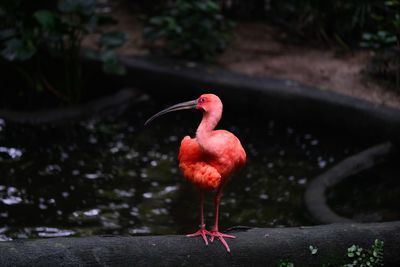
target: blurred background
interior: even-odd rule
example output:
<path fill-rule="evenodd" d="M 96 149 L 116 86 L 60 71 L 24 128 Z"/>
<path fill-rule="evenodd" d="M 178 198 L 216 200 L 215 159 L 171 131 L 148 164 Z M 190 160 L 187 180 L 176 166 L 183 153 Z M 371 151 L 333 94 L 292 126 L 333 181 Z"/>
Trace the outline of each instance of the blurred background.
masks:
<path fill-rule="evenodd" d="M 195 70 L 198 66 L 211 73 L 216 68 L 255 79 L 267 77 L 307 86 L 318 91 L 331 91 L 395 110 L 400 107 L 400 0 L 374 1 L 252 0 L 248 1 L 210 0 L 139 1 L 75 0 L 43 1 L 1 0 L 0 9 L 0 241 L 24 238 L 105 234 L 181 234 L 193 231 L 198 219 L 195 189 L 185 181 L 179 171 L 176 157 L 181 138 L 186 135 L 194 135 L 201 114 L 191 112 L 174 114 L 157 122 L 145 129 L 142 125 L 147 118 L 167 105 L 187 100 L 174 91 L 171 83 L 159 88 L 150 88 L 134 82 L 140 78 L 129 71 L 125 60 L 138 58 L 151 61 L 164 60 Z M 233 178 L 222 200 L 221 228 L 238 225 L 259 227 L 313 225 L 317 223 L 307 211 L 303 202 L 305 189 L 311 180 L 345 158 L 384 139 L 362 138 L 361 132 L 349 136 L 344 129 L 323 127 L 317 123 L 305 125 L 300 114 L 284 121 L 277 114 L 265 114 L 256 109 L 237 108 L 234 97 L 225 102 L 227 107 L 219 127 L 232 131 L 242 140 L 249 157 L 248 166 Z M 339 214 L 360 221 L 386 221 L 400 218 L 400 208 L 394 199 L 399 196 L 397 155 L 372 170 L 355 175 L 352 180 L 328 192 L 328 202 Z M 60 123 L 44 123 L 32 118 L 31 114 L 66 114 L 100 98 L 106 101 L 123 87 L 133 92 L 129 105 L 102 114 L 95 112 L 91 116 Z M 210 197 L 206 204 L 207 220 L 211 221 L 213 209 Z M 197 91 L 188 87 L 184 94 L 197 99 Z"/>

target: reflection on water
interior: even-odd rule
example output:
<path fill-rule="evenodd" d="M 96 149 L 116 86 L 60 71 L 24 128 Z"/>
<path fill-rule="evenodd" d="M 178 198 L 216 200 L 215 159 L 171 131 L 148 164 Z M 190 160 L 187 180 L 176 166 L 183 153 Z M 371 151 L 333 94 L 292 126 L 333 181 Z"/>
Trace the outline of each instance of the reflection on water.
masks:
<path fill-rule="evenodd" d="M 0 153 L 4 153 L 8 155 L 10 157 L 14 159 L 14 158 L 18 158 L 22 156 L 22 151 L 16 148 L 1 147 L 0 145 Z"/>
<path fill-rule="evenodd" d="M 170 234 L 192 232 L 198 223 L 196 190 L 182 178 L 177 167 L 176 155 L 182 137 L 195 132 L 200 115 L 193 112 L 171 114 L 155 122 L 147 128 L 142 127 L 144 119 L 155 112 L 153 103 L 148 103 L 139 108 L 133 108 L 119 118 L 92 119 L 77 123 L 60 126 L 43 126 L 39 127 L 14 125 L 0 120 L 0 241 L 22 238 L 104 234 Z M 237 114 L 227 111 L 220 126 L 234 132 L 241 140 L 248 154 L 248 163 L 245 169 L 233 177 L 222 198 L 221 228 L 235 225 L 265 226 L 288 226 L 312 224 L 302 204 L 304 188 L 314 176 L 356 149 L 352 145 L 308 131 L 299 130 L 267 119 L 262 123 L 253 118 L 255 114 Z M 212 223 L 213 209 L 211 194 L 209 193 L 205 208 L 208 223 Z"/>

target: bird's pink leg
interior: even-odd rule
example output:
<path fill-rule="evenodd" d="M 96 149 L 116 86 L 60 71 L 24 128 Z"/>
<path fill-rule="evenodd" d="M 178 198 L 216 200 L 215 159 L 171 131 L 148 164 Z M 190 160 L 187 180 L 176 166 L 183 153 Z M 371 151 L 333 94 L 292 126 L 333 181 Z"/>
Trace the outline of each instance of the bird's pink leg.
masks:
<path fill-rule="evenodd" d="M 219 187 L 216 193 L 214 201 L 215 205 L 215 223 L 213 228 L 211 231 L 211 236 L 210 241 L 213 242 L 214 238 L 217 237 L 222 243 L 228 252 L 230 252 L 230 249 L 227 243 L 224 238 L 236 238 L 235 236 L 224 234 L 220 232 L 219 231 L 218 221 L 219 219 L 219 209 L 222 192 L 222 187 L 223 186 Z"/>
<path fill-rule="evenodd" d="M 197 231 L 195 233 L 186 235 L 188 237 L 202 236 L 203 239 L 206 245 L 208 245 L 208 241 L 206 235 L 210 235 L 211 237 L 211 233 L 205 229 L 204 214 L 203 203 L 204 205 L 204 193 L 201 189 L 199 193 L 200 203 L 200 229 Z"/>

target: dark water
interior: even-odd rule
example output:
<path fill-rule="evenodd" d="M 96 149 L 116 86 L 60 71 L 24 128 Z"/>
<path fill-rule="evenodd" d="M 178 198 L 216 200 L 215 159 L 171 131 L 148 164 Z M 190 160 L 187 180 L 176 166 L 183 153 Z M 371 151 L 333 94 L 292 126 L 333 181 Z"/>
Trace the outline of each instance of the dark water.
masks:
<path fill-rule="evenodd" d="M 132 108 L 120 116 L 113 118 L 92 119 L 60 126 L 19 126 L 0 120 L 0 240 L 60 236 L 83 236 L 101 234 L 181 234 L 194 231 L 198 224 L 196 189 L 183 179 L 177 167 L 176 157 L 181 138 L 188 134 L 193 135 L 202 114 L 190 111 L 172 114 L 158 120 L 145 129 L 142 125 L 145 119 L 160 109 L 152 100 L 136 108 Z M 257 114 L 243 114 L 235 110 L 227 110 L 219 127 L 232 131 L 240 138 L 248 154 L 248 166 L 233 177 L 222 198 L 221 215 L 221 229 L 237 225 L 266 227 L 271 226 L 292 226 L 313 224 L 303 205 L 303 193 L 306 185 L 311 179 L 339 160 L 359 149 L 351 140 L 339 140 L 336 135 L 321 134 L 317 131 L 293 128 L 268 118 L 257 118 Z M 207 224 L 211 225 L 213 216 L 212 193 L 207 196 L 206 210 Z"/>
<path fill-rule="evenodd" d="M 369 169 L 352 176 L 346 179 L 328 191 L 327 198 L 328 203 L 337 213 L 354 219 L 358 221 L 368 222 L 400 220 L 400 180 L 399 178 L 400 168 L 399 164 L 400 158 L 397 154 L 396 156 Z"/>

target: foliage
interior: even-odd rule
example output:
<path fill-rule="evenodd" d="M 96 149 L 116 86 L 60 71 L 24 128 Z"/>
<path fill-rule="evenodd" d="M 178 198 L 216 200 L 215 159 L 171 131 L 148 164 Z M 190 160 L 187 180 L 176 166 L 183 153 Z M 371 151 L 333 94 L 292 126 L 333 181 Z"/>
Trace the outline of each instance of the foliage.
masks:
<path fill-rule="evenodd" d="M 96 60 L 100 60 L 103 64 L 102 68 L 105 73 L 113 74 L 124 75 L 126 71 L 124 67 L 120 63 L 117 58 L 113 50 L 118 47 L 124 44 L 127 39 L 126 35 L 124 33 L 116 31 L 112 31 L 114 32 L 109 32 L 102 35 L 100 39 L 98 44 L 100 49 L 97 51 L 88 51 L 87 54 L 88 57 Z"/>
<path fill-rule="evenodd" d="M 294 267 L 294 264 L 292 262 L 285 260 L 280 260 L 276 266 L 277 267 Z"/>
<path fill-rule="evenodd" d="M 376 239 L 369 250 L 365 250 L 357 245 L 353 245 L 347 249 L 347 256 L 351 261 L 351 263 L 345 264 L 344 267 L 368 267 L 383 266 L 383 254 L 384 242 Z"/>
<path fill-rule="evenodd" d="M 80 57 L 82 41 L 87 34 L 94 32 L 97 27 L 98 17 L 95 12 L 96 0 L 25 1 L 21 0 L 3 0 L 0 4 L 0 57 L 4 64 L 13 66 L 30 87 L 40 92 L 45 91 L 66 102 L 72 102 L 77 101 L 81 98 L 83 86 L 82 73 L 82 66 Z M 102 37 L 98 58 L 104 62 L 106 72 L 119 74 L 123 73 L 112 50 L 121 44 L 125 37 L 120 34 L 107 34 Z"/>
<path fill-rule="evenodd" d="M 210 60 L 217 53 L 223 51 L 226 47 L 231 36 L 231 30 L 234 24 L 222 15 L 220 6 L 215 0 L 204 0 L 200 1 L 190 0 L 177 0 L 170 1 L 162 9 L 159 15 L 154 16 L 150 18 L 144 31 L 145 38 L 155 47 L 161 48 L 161 52 L 169 55 L 183 57 L 188 59 L 201 60 Z"/>
<path fill-rule="evenodd" d="M 286 0 L 284 1 L 272 0 L 267 14 L 280 22 L 287 23 L 292 27 L 294 27 L 296 32 L 303 36 L 316 38 L 329 43 L 335 42 L 346 48 L 350 45 L 357 45 L 363 29 L 373 26 L 369 18 L 369 14 L 376 4 L 381 1 L 376 0 L 372 1 L 358 0 L 345 1 L 347 0 L 331 1 L 303 0 L 299 1 L 295 0 Z"/>
<path fill-rule="evenodd" d="M 246 1 L 232 0 L 225 10 L 230 14 L 240 14 L 242 18 L 244 14 L 248 14 L 246 19 L 253 19 L 255 13 L 268 20 L 283 26 L 289 30 L 294 34 L 312 41 L 324 41 L 330 44 L 335 43 L 347 48 L 358 46 L 364 32 L 374 32 L 381 28 L 386 28 L 388 32 L 394 33 L 388 24 L 383 22 L 383 18 L 398 16 L 400 10 L 397 5 L 399 0 L 385 0 L 387 1 L 375 0 L 370 1 L 362 0 L 345 0 L 329 1 L 307 0 L 271 0 L 267 1 L 253 0 Z M 221 0 L 221 2 L 229 2 L 227 1 Z"/>
<path fill-rule="evenodd" d="M 363 41 L 359 44 L 363 47 L 377 49 L 390 48 L 394 46 L 399 45 L 400 37 L 400 0 L 392 0 L 388 1 L 384 1 L 377 9 L 376 8 L 370 16 L 376 23 L 377 27 L 377 31 L 373 33 L 366 31 L 363 35 Z"/>
<path fill-rule="evenodd" d="M 374 32 L 364 32 L 360 46 L 374 50 L 376 54 L 369 67 L 369 72 L 373 75 L 391 81 L 395 81 L 396 86 L 400 89 L 400 0 L 392 0 L 388 1 L 384 1 L 380 7 L 371 14 L 371 18 L 376 22 L 377 28 Z"/>
<path fill-rule="evenodd" d="M 359 246 L 354 244 L 347 249 L 347 259 L 351 259 L 351 263 L 344 264 L 343 267 L 374 267 L 383 266 L 384 242 L 376 238 L 370 248 L 365 250 Z M 286 260 L 280 260 L 276 266 L 277 267 L 295 267 L 294 263 L 290 261 L 285 259 Z M 311 254 L 316 256 L 318 248 L 311 245 L 310 244 L 309 249 Z M 331 263 L 326 263 L 321 266 L 331 266 Z"/>
<path fill-rule="evenodd" d="M 369 65 L 369 73 L 378 78 L 382 78 L 386 81 L 395 82 L 397 88 L 400 88 L 400 0 L 374 0 L 370 1 L 364 0 L 347 0 L 329 1 L 307 0 L 270 0 L 265 9 L 265 16 L 269 19 L 282 25 L 289 29 L 295 34 L 305 39 L 316 41 L 323 41 L 329 44 L 333 44 L 341 46 L 345 50 L 349 50 L 353 47 L 363 47 L 375 50 L 376 55 Z M 252 0 L 249 2 L 258 2 L 258 0 Z"/>

